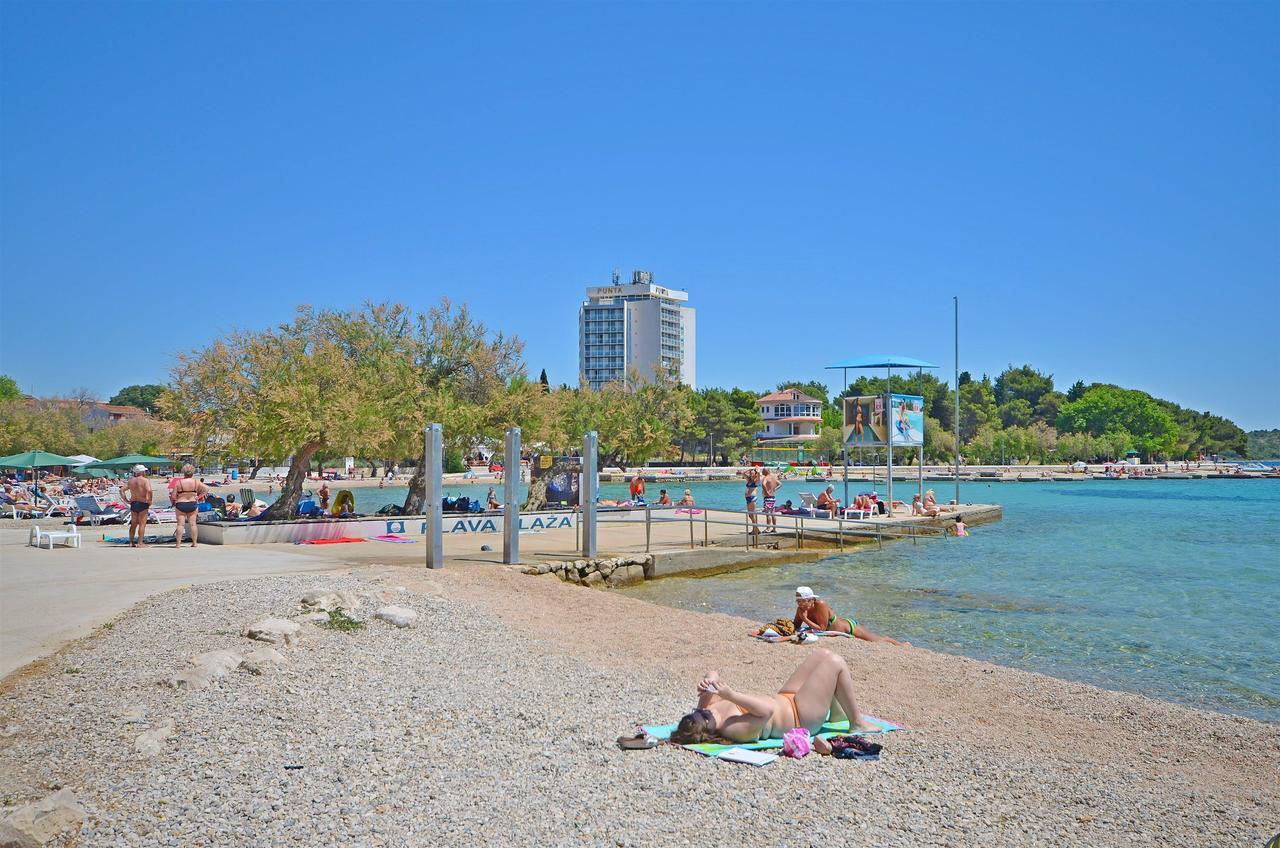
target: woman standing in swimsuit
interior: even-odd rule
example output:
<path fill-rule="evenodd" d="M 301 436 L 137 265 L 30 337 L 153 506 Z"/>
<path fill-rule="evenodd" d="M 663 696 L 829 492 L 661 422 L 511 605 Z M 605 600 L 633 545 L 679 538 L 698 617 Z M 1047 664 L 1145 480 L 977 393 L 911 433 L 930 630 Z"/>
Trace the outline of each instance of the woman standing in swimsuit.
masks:
<path fill-rule="evenodd" d="M 699 697 L 697 707 L 681 719 L 670 738 L 674 742 L 681 744 L 726 740 L 732 743 L 752 742 L 769 738 L 781 738 L 792 728 L 803 727 L 815 734 L 828 719 L 835 721 L 850 719 L 851 730 L 876 730 L 875 726 L 863 718 L 856 705 L 853 682 L 845 659 L 826 649 L 818 649 L 811 654 L 790 677 L 779 692 L 773 695 L 756 695 L 738 691 L 726 685 L 715 671 L 709 671 L 698 686 Z M 814 746 L 819 753 L 830 753 L 829 743 L 815 739 Z"/>
<path fill-rule="evenodd" d="M 759 535 L 756 513 L 756 491 L 760 481 L 760 472 L 753 466 L 747 470 L 745 477 L 745 497 L 746 509 L 752 525 L 752 533 L 757 536 Z"/>
<path fill-rule="evenodd" d="M 194 548 L 197 543 L 197 521 L 198 504 L 207 494 L 207 487 L 194 477 L 194 467 L 189 463 L 182 466 L 182 476 L 171 489 L 171 496 L 176 513 L 177 527 L 175 534 L 175 544 L 180 548 L 182 541 L 184 523 L 190 523 L 190 546 Z"/>

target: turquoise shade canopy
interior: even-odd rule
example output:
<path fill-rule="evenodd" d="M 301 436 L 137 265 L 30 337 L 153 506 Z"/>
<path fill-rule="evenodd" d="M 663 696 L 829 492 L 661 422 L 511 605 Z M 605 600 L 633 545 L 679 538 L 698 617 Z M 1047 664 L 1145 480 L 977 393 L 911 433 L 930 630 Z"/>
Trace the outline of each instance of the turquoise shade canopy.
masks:
<path fill-rule="evenodd" d="M 886 355 L 882 354 L 856 357 L 825 367 L 833 370 L 850 369 L 893 368 L 901 368 L 918 369 L 925 368 L 932 369 L 938 366 L 915 358 L 895 355 Z"/>

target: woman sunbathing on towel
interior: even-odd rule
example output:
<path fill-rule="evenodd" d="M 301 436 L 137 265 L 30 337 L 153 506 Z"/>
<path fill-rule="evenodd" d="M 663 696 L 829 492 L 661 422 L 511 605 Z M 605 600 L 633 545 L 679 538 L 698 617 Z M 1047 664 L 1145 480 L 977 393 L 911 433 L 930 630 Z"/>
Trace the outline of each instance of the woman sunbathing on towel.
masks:
<path fill-rule="evenodd" d="M 837 721 L 849 718 L 852 730 L 877 730 L 876 726 L 864 720 L 856 707 L 852 677 L 844 659 L 827 649 L 816 649 L 796 670 L 776 695 L 757 695 L 740 692 L 726 685 L 715 671 L 709 671 L 698 687 L 699 696 L 697 707 L 690 713 L 682 717 L 670 739 L 679 744 L 724 741 L 735 743 L 752 742 L 768 738 L 782 738 L 785 733 L 795 727 L 804 727 L 815 734 L 827 720 Z M 824 740 L 814 739 L 814 748 L 819 754 L 830 754 L 831 746 Z"/>
<path fill-rule="evenodd" d="M 792 622 L 797 630 L 806 627 L 814 630 L 847 633 L 855 638 L 871 642 L 881 642 L 910 648 L 910 644 L 885 635 L 874 633 L 851 617 L 838 617 L 828 603 L 817 595 L 809 586 L 799 586 L 796 590 L 796 612 Z"/>

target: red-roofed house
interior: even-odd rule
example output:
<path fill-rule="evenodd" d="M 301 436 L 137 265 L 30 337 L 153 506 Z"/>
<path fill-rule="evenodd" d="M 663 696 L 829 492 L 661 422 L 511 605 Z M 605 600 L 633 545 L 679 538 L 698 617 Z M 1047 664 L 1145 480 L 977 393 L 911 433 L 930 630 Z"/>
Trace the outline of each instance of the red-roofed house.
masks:
<path fill-rule="evenodd" d="M 766 428 L 757 434 L 758 441 L 782 441 L 799 442 L 817 440 L 820 430 L 822 401 L 795 389 L 784 389 L 756 399 Z"/>
<path fill-rule="evenodd" d="M 41 406 L 62 408 L 77 407 L 81 409 L 91 432 L 99 430 L 106 426 L 126 420 L 151 417 L 147 411 L 137 407 L 88 401 L 83 402 L 72 399 L 57 398 L 45 399 L 27 397 L 23 399 L 28 406 Z"/>

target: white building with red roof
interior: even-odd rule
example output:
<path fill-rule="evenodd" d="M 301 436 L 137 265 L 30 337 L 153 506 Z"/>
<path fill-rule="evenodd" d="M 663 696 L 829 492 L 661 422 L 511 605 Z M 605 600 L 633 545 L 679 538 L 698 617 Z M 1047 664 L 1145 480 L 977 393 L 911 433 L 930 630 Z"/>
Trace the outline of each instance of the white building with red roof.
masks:
<path fill-rule="evenodd" d="M 766 428 L 757 434 L 757 439 L 762 442 L 785 441 L 800 442 L 817 440 L 820 430 L 822 401 L 795 389 L 785 389 L 758 398 L 756 402 L 759 407 Z"/>

